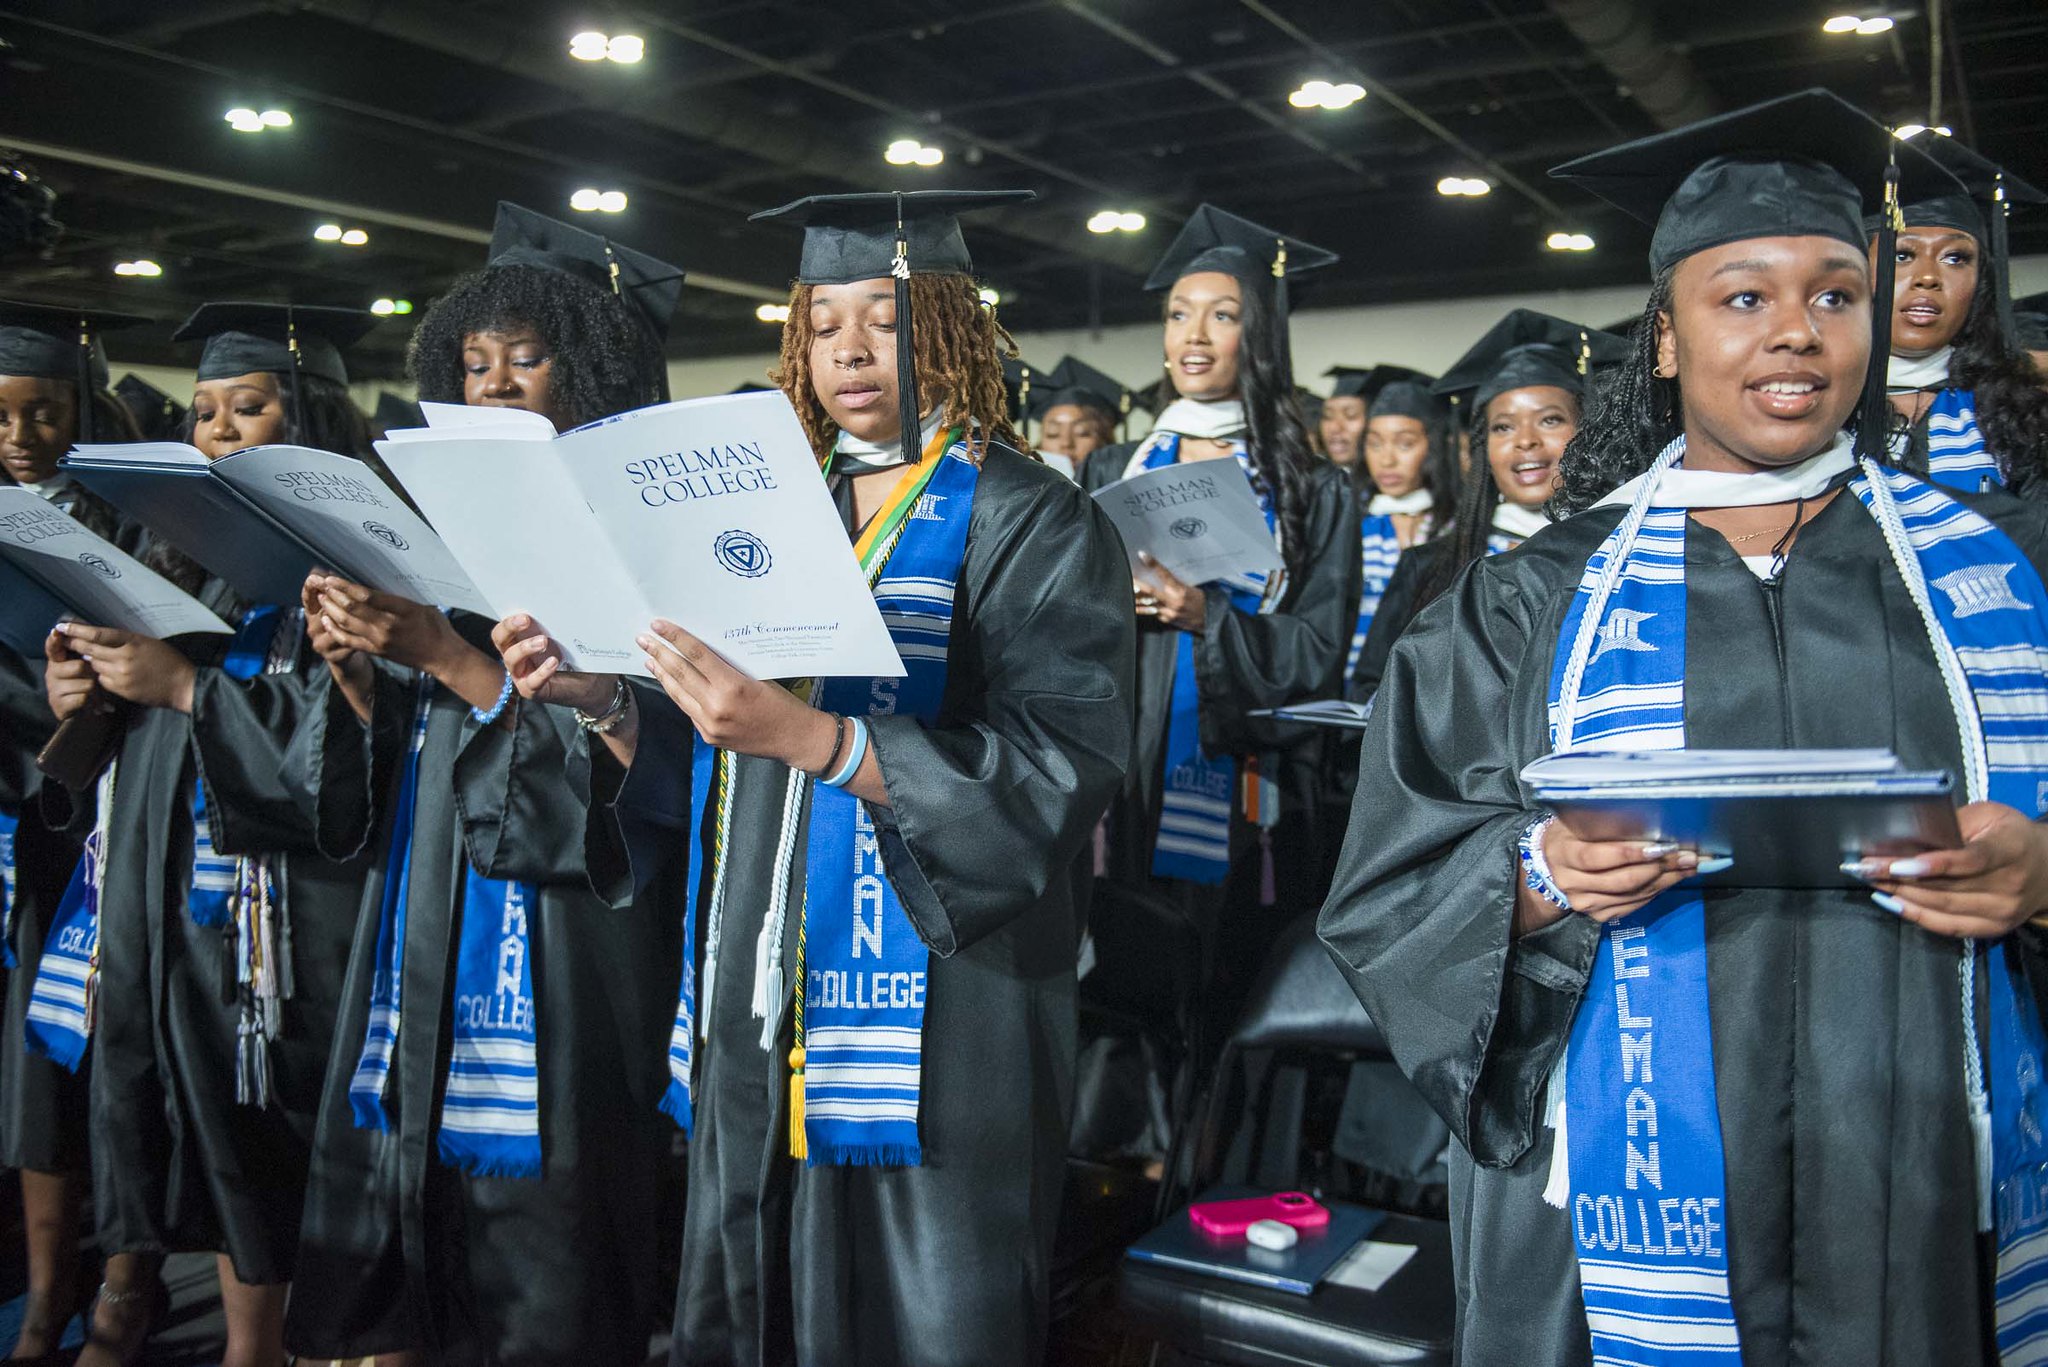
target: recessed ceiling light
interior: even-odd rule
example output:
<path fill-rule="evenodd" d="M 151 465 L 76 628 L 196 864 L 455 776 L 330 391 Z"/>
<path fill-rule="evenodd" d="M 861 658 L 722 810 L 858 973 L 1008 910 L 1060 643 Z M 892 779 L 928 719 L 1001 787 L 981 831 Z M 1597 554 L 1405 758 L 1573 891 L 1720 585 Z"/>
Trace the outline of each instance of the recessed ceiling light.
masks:
<path fill-rule="evenodd" d="M 599 211 L 607 213 L 621 213 L 628 207 L 629 199 L 625 192 L 617 190 L 608 190 L 599 195 L 597 205 Z"/>
<path fill-rule="evenodd" d="M 786 304 L 761 303 L 755 311 L 756 319 L 766 323 L 786 323 L 790 316 L 790 306 Z"/>
<path fill-rule="evenodd" d="M 259 117 L 262 124 L 270 128 L 283 128 L 293 126 L 293 117 L 287 110 L 273 108 L 262 111 Z"/>
<path fill-rule="evenodd" d="M 1321 108 L 1327 110 L 1341 110 L 1365 98 L 1367 91 L 1361 86 L 1353 82 L 1333 83 L 1319 79 L 1307 81 L 1289 95 L 1289 104 L 1302 109 Z"/>
<path fill-rule="evenodd" d="M 892 165 L 932 167 L 941 164 L 944 159 L 943 149 L 925 145 L 913 138 L 900 138 L 889 143 L 884 151 L 884 160 Z"/>
<path fill-rule="evenodd" d="M 992 287 L 983 286 L 978 291 L 978 297 L 983 304 L 993 307 L 1001 303 L 1002 297 L 999 291 Z"/>
<path fill-rule="evenodd" d="M 1565 252 L 1584 252 L 1593 250 L 1596 244 L 1591 236 L 1583 233 L 1553 232 L 1547 237 L 1545 245 L 1549 250 Z"/>
<path fill-rule="evenodd" d="M 353 246 L 359 246 L 366 245 L 369 240 L 369 236 L 365 230 L 358 228 L 352 228 L 343 232 L 339 240 L 342 245 Z"/>
<path fill-rule="evenodd" d="M 1143 231 L 1147 221 L 1142 213 L 1106 209 L 1096 213 L 1087 220 L 1086 226 L 1092 233 L 1105 234 L 1119 231 L 1128 232 Z"/>
<path fill-rule="evenodd" d="M 337 242 L 341 240 L 344 230 L 340 225 L 331 223 L 324 223 L 315 228 L 313 235 L 316 240 L 324 242 Z"/>
<path fill-rule="evenodd" d="M 119 262 L 112 267 L 115 274 L 123 276 L 154 278 L 162 275 L 162 268 L 156 261 L 144 258 Z"/>
<path fill-rule="evenodd" d="M 644 55 L 644 40 L 638 35 L 614 35 L 606 45 L 606 56 L 615 63 L 630 64 L 640 62 Z"/>
<path fill-rule="evenodd" d="M 607 60 L 609 39 L 603 32 L 583 31 L 572 36 L 569 49 L 571 56 L 578 60 L 593 62 Z"/>
<path fill-rule="evenodd" d="M 1441 179 L 1436 187 L 1439 194 L 1449 197 L 1477 197 L 1487 195 L 1492 188 L 1492 184 L 1484 179 L 1452 176 Z"/>

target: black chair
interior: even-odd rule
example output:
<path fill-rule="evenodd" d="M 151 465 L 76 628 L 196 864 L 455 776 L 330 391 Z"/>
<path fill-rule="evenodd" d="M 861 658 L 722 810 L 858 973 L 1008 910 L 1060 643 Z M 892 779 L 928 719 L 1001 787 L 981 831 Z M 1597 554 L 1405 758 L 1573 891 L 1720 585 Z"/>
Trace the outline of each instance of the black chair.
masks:
<path fill-rule="evenodd" d="M 1382 1364 L 1450 1364 L 1455 1322 L 1455 1288 L 1448 1226 L 1440 1221 L 1391 1215 L 1369 1236 L 1379 1241 L 1414 1245 L 1416 1255 L 1376 1293 L 1327 1284 L 1306 1297 L 1126 1260 L 1119 1271 L 1118 1301 L 1127 1328 L 1165 1347 L 1203 1362 L 1261 1367 L 1378 1367 Z M 1311 914 L 1284 932 L 1222 1053 L 1200 1138 L 1167 1207 L 1173 1210 L 1221 1176 L 1256 1186 L 1291 1185 L 1289 1165 L 1300 1140 L 1298 1114 L 1290 1131 L 1287 1098 L 1269 1084 L 1287 1070 L 1259 1064 L 1292 1055 L 1356 1058 L 1388 1058 L 1386 1043 L 1316 938 Z"/>

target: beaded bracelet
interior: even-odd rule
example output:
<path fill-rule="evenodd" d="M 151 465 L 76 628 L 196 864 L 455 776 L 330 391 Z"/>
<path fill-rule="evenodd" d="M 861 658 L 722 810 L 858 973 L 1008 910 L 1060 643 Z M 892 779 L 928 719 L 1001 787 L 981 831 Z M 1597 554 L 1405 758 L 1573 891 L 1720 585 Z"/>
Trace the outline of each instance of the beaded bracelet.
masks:
<path fill-rule="evenodd" d="M 1563 911 L 1571 911 L 1568 897 L 1555 881 L 1543 850 L 1544 837 L 1555 818 L 1547 813 L 1531 822 L 1523 831 L 1517 846 L 1526 886 L 1547 902 Z"/>
<path fill-rule="evenodd" d="M 616 680 L 613 697 L 601 713 L 590 714 L 578 709 L 573 709 L 573 715 L 579 727 L 589 733 L 603 735 L 615 729 L 623 718 L 631 695 L 623 677 Z"/>
<path fill-rule="evenodd" d="M 513 695 L 514 687 L 512 676 L 507 670 L 497 699 L 493 706 L 486 711 L 472 708 L 471 713 L 474 720 L 481 725 L 489 725 L 496 721 L 504 711 Z"/>
<path fill-rule="evenodd" d="M 842 768 L 837 773 L 820 779 L 825 786 L 842 789 L 857 773 L 865 757 L 868 746 L 869 732 L 865 719 L 852 718 L 853 733 L 850 751 Z"/>

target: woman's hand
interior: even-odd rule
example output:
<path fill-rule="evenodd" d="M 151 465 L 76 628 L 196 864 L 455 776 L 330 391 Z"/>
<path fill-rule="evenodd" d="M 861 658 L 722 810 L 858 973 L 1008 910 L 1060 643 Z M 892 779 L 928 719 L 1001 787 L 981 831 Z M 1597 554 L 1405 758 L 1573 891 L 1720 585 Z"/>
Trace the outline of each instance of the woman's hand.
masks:
<path fill-rule="evenodd" d="M 637 643 L 647 652 L 649 668 L 670 698 L 689 716 L 699 735 L 711 745 L 736 753 L 773 759 L 815 775 L 826 766 L 840 736 L 838 719 L 813 708 L 778 684 L 751 679 L 725 662 L 699 640 L 671 622 L 657 619 Z"/>
<path fill-rule="evenodd" d="M 113 695 L 135 704 L 191 713 L 196 667 L 173 647 L 160 640 L 118 630 L 65 622 L 59 628 L 75 653 L 87 662 L 97 683 Z"/>
<path fill-rule="evenodd" d="M 1140 551 L 1139 559 L 1156 582 L 1133 581 L 1136 612 L 1141 617 L 1154 617 L 1164 625 L 1197 634 L 1203 630 L 1206 619 L 1206 596 L 1200 588 L 1183 583 L 1163 567 L 1147 552 Z"/>
<path fill-rule="evenodd" d="M 620 675 L 563 672 L 563 655 L 558 645 L 529 614 L 516 614 L 497 623 L 492 630 L 492 641 L 520 696 L 529 700 L 575 708 L 594 716 L 605 713 L 619 696 Z"/>
<path fill-rule="evenodd" d="M 1957 809 L 1958 823 L 1965 841 L 1960 849 L 1930 852 L 1905 859 L 1869 859 L 1848 868 L 1897 903 L 1902 918 L 1935 933 L 1961 938 L 1997 939 L 2048 908 L 2048 829 L 2013 808 L 1994 802 L 1975 802 Z"/>
<path fill-rule="evenodd" d="M 47 665 L 44 678 L 46 698 L 54 716 L 61 722 L 69 719 L 84 707 L 95 685 L 95 678 L 89 663 L 73 651 L 60 625 L 47 636 L 44 649 Z"/>
<path fill-rule="evenodd" d="M 1604 924 L 1623 918 L 1699 871 L 1700 857 L 1695 851 L 1664 843 L 1632 841 L 1589 841 L 1576 838 L 1561 821 L 1552 820 L 1542 830 L 1542 850 L 1553 881 L 1570 904 L 1570 911 Z M 1517 862 L 1516 935 L 1526 934 L 1560 920 L 1567 913 L 1525 885 Z"/>
<path fill-rule="evenodd" d="M 444 614 L 434 608 L 374 590 L 331 575 L 322 576 L 317 602 L 321 626 L 332 647 L 373 655 L 440 677 L 451 659 L 468 649 Z M 309 629 L 315 612 L 312 600 L 308 601 Z"/>
<path fill-rule="evenodd" d="M 326 613 L 322 599 L 329 575 L 317 569 L 309 574 L 301 589 L 301 598 L 309 644 L 329 667 L 337 683 L 352 691 L 350 698 L 369 689 L 373 668 L 369 656 L 344 643 Z"/>

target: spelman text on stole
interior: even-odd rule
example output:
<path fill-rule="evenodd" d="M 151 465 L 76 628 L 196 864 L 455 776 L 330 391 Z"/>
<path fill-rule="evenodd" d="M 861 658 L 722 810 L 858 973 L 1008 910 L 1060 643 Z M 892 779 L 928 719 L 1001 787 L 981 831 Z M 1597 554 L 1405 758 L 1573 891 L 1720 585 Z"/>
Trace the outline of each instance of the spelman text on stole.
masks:
<path fill-rule="evenodd" d="M 1655 1025 L 1652 1014 L 1631 1008 L 1629 982 L 1649 978 L 1650 946 L 1643 926 L 1620 926 L 1611 932 L 1614 967 L 1614 1027 L 1619 1033 L 1623 1083 L 1629 1087 L 1623 1102 L 1626 1132 L 1624 1194 L 1578 1192 L 1573 1205 L 1574 1233 L 1582 1250 L 1676 1257 L 1715 1257 L 1724 1252 L 1716 1237 L 1722 1230 L 1719 1198 L 1665 1196 L 1652 1055 Z M 1588 1002 L 1586 1010 L 1605 1006 Z"/>
<path fill-rule="evenodd" d="M 925 971 L 856 971 L 811 969 L 807 971 L 806 1009 L 844 1007 L 867 1010 L 882 1007 L 923 1010 L 926 988 Z M 880 960 L 883 954 L 884 897 L 883 880 L 886 876 L 880 859 L 878 835 L 865 803 L 855 803 L 854 850 L 855 867 L 851 957 L 857 961 L 865 955 Z"/>

